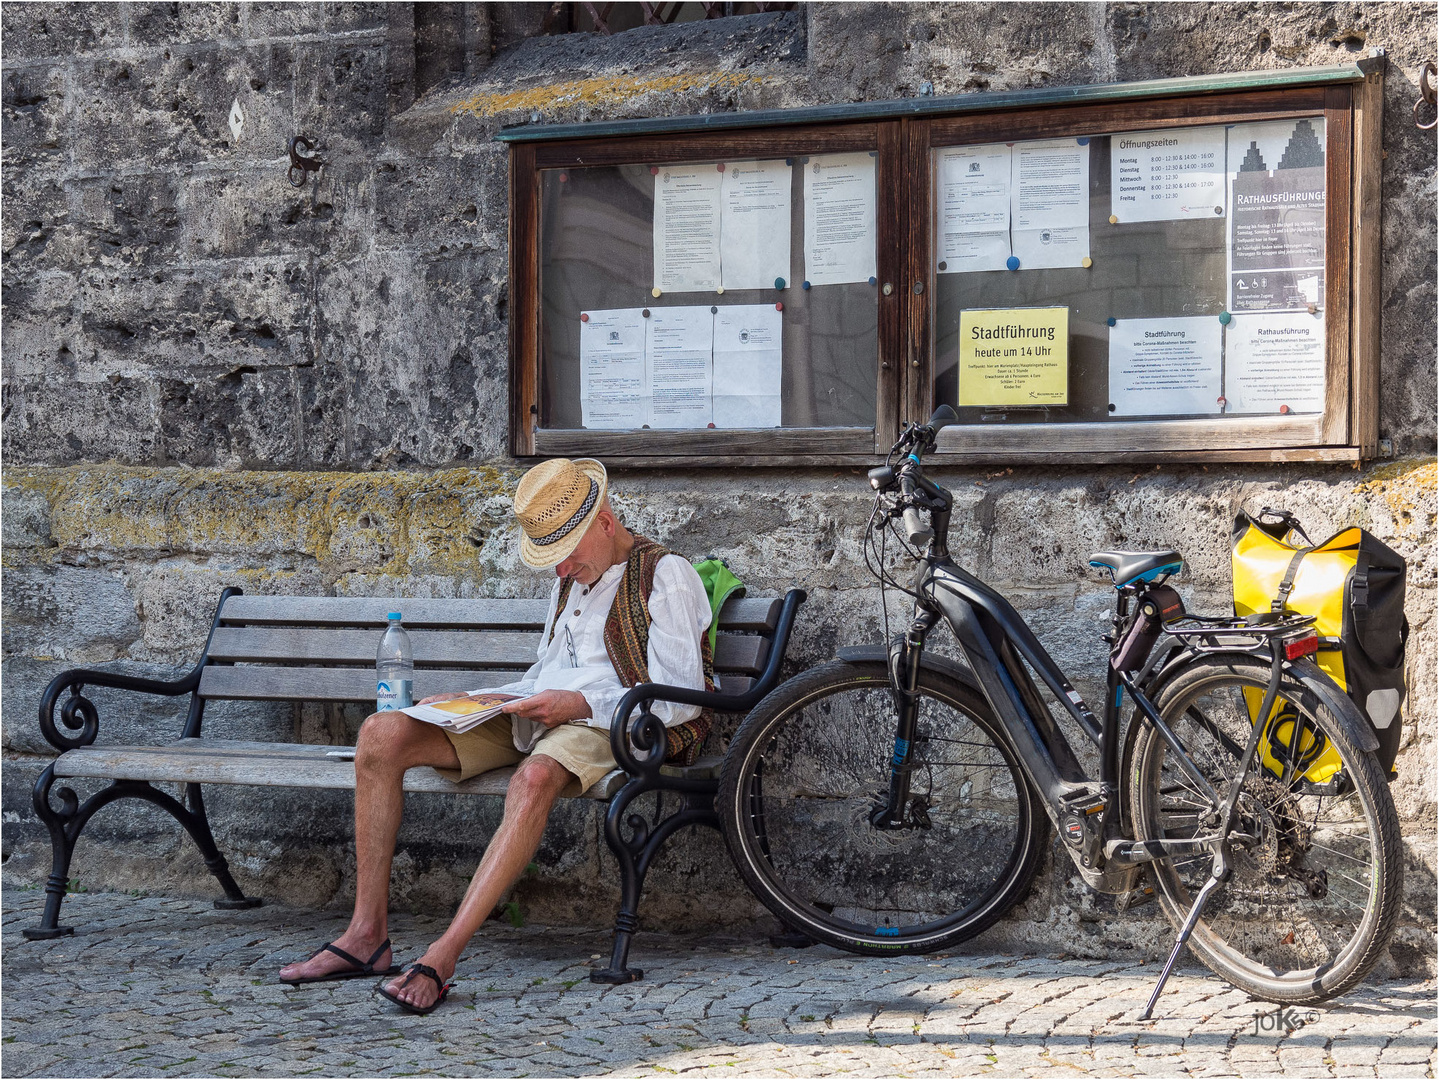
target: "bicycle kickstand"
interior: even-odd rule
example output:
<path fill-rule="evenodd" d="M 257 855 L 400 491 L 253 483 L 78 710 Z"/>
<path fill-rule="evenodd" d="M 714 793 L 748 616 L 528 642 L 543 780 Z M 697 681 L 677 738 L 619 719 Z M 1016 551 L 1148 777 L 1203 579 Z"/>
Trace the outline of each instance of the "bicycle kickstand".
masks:
<path fill-rule="evenodd" d="M 1175 963 L 1188 941 L 1210 897 L 1228 875 L 1227 860 L 1221 855 L 1216 855 L 1211 874 L 1199 891 L 1181 929 L 1144 1010 L 1139 1016 L 1139 1020 L 1149 1020 Z"/>

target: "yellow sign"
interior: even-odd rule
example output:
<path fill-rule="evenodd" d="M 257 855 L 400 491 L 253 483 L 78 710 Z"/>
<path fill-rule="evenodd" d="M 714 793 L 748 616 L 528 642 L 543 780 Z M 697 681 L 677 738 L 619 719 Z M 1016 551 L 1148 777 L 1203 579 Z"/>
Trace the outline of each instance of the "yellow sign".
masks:
<path fill-rule="evenodd" d="M 1068 307 L 990 309 L 962 310 L 960 317 L 958 404 L 967 407 L 1062 406 L 1067 404 L 1068 374 Z"/>

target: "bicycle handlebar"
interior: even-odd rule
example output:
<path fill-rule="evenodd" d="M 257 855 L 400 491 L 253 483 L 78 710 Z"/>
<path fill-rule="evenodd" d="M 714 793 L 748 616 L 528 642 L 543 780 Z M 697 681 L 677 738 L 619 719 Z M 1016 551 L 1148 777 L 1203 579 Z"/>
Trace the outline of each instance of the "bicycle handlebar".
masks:
<path fill-rule="evenodd" d="M 922 547 L 934 541 L 936 534 L 933 521 L 926 522 L 922 509 L 932 515 L 937 510 L 943 510 L 945 523 L 951 500 L 949 493 L 924 477 L 920 455 L 935 448 L 936 434 L 941 428 L 957 421 L 958 417 L 948 405 L 940 405 L 925 425 L 909 424 L 891 449 L 890 460 L 898 453 L 903 456 L 898 466 L 887 465 L 870 471 L 869 478 L 872 487 L 882 495 L 898 486 L 900 498 L 891 513 L 898 510 L 902 518 L 905 536 L 911 545 Z"/>
<path fill-rule="evenodd" d="M 934 537 L 933 527 L 924 521 L 915 502 L 915 484 L 907 469 L 901 472 L 900 483 L 901 493 L 906 504 L 902 514 L 902 518 L 907 539 L 913 545 L 918 547 L 929 543 Z"/>

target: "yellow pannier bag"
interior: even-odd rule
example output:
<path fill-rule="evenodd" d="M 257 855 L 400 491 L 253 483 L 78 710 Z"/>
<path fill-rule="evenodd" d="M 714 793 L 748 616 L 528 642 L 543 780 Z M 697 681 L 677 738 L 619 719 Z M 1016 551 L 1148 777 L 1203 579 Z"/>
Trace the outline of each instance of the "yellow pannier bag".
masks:
<path fill-rule="evenodd" d="M 1376 756 L 1390 777 L 1402 734 L 1401 706 L 1405 697 L 1404 654 L 1409 629 L 1404 613 L 1406 561 L 1364 529 L 1351 526 L 1317 545 L 1301 546 L 1290 541 L 1294 534 L 1309 542 L 1296 519 L 1285 511 L 1265 508 L 1257 518 L 1241 512 L 1235 519 L 1233 534 L 1233 586 L 1235 615 L 1242 616 L 1271 611 L 1314 616 L 1320 644 L 1316 664 L 1341 687 L 1369 721 L 1380 744 Z M 1283 761 L 1292 755 L 1296 715 L 1278 702 L 1258 747 L 1262 762 L 1276 774 L 1283 774 Z M 1309 781 L 1325 784 L 1341 767 L 1339 755 L 1320 734 L 1305 726 L 1297 749 L 1298 767 Z M 1262 690 L 1245 691 L 1251 717 L 1256 717 L 1264 696 Z"/>

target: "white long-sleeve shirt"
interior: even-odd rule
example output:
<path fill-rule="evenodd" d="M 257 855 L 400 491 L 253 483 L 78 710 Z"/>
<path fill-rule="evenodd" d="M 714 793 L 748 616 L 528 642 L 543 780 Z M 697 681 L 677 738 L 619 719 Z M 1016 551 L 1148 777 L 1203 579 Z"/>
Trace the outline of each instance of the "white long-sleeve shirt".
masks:
<path fill-rule="evenodd" d="M 577 691 L 586 698 L 592 715 L 582 723 L 608 730 L 615 708 L 626 692 L 610 660 L 604 642 L 604 627 L 627 564 L 621 563 L 608 568 L 594 585 L 572 584 L 564 611 L 556 612 L 561 580 L 556 579 L 535 664 L 517 681 L 489 690 L 525 695 L 551 689 Z M 658 562 L 649 603 L 648 669 L 650 682 L 704 689 L 701 638 L 712 620 L 708 597 L 696 570 L 683 558 L 671 553 Z M 669 727 L 680 725 L 700 714 L 699 707 L 656 701 L 651 711 Z M 528 752 L 546 729 L 542 724 L 515 715 L 512 720 L 516 748 Z"/>

